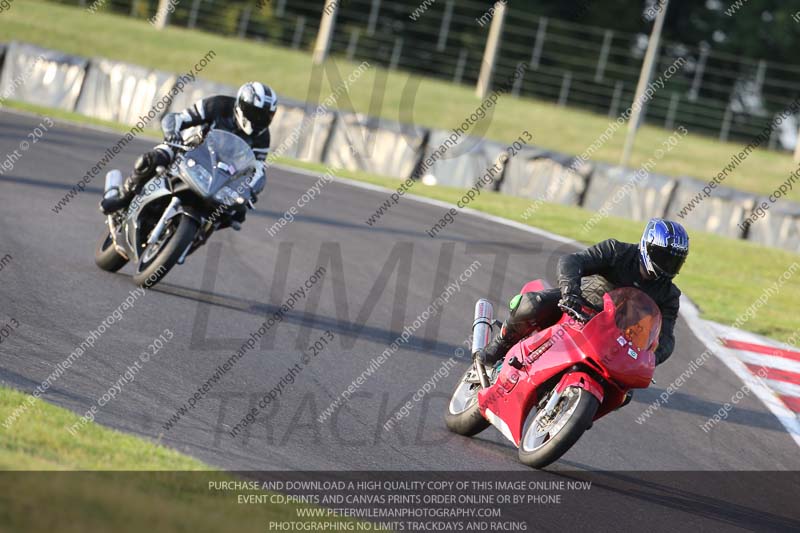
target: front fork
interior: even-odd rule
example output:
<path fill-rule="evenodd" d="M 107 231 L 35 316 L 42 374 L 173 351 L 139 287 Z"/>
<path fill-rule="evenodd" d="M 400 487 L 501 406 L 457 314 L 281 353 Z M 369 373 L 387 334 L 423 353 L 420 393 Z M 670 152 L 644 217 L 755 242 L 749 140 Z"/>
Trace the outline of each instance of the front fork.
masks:
<path fill-rule="evenodd" d="M 147 241 L 147 246 L 152 245 L 159 241 L 163 233 L 168 221 L 181 211 L 181 203 L 179 197 L 173 197 L 169 204 L 163 213 L 158 222 L 150 234 Z"/>

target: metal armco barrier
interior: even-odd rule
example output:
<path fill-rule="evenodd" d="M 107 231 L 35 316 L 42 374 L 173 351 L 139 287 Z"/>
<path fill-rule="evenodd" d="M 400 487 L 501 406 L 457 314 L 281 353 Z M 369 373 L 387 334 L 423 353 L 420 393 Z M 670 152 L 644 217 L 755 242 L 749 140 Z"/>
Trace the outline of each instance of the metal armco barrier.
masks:
<path fill-rule="evenodd" d="M 666 216 L 679 222 L 688 227 L 733 238 L 743 238 L 744 234 L 739 225 L 752 210 L 755 204 L 755 195 L 724 187 L 717 187 L 707 198 L 703 194 L 703 190 L 708 184 L 692 178 L 681 178 L 670 202 Z M 688 205 L 694 205 L 690 210 L 686 210 Z"/>
<path fill-rule="evenodd" d="M 670 199 L 679 182 L 670 177 L 608 165 L 598 164 L 594 169 L 582 207 L 608 215 L 638 220 L 648 220 L 653 217 L 662 217 L 666 214 Z"/>
<path fill-rule="evenodd" d="M 155 71 L 134 65 L 103 59 L 91 59 L 83 88 L 75 110 L 82 114 L 103 120 L 119 122 L 131 126 L 142 120 L 149 128 L 158 127 L 160 118 L 167 112 L 167 107 L 159 107 L 159 100 L 171 90 L 177 79 L 175 75 L 163 72 Z M 143 121 L 144 116 L 149 120 Z"/>
<path fill-rule="evenodd" d="M 270 128 L 272 141 L 271 152 L 274 156 L 287 157 L 312 162 L 320 162 L 324 160 L 326 148 L 336 119 L 336 114 L 320 107 L 282 99 L 274 120 Z"/>
<path fill-rule="evenodd" d="M 766 197 L 757 198 L 755 209 L 746 215 L 751 216 L 752 221 L 747 231 L 747 239 L 754 242 L 768 246 L 783 248 L 800 254 L 800 206 L 784 202 L 773 203 Z"/>
<path fill-rule="evenodd" d="M 433 183 L 446 186 L 468 188 L 473 186 L 480 177 L 486 174 L 489 169 L 498 163 L 502 155 L 506 153 L 506 145 L 493 141 L 471 137 L 465 137 L 459 138 L 454 146 L 447 146 L 447 140 L 454 135 L 451 131 L 432 130 L 429 136 L 427 146 L 424 147 L 424 155 L 414 174 L 426 183 Z M 502 174 L 498 172 L 494 189 L 499 186 Z"/>
<path fill-rule="evenodd" d="M 548 202 L 569 205 L 581 205 L 592 173 L 592 164 L 577 164 L 574 157 L 534 148 L 526 148 L 507 162 L 504 177 L 500 188 L 500 192 L 533 200 L 541 199 Z"/>
<path fill-rule="evenodd" d="M 316 105 L 283 100 L 272 126 L 272 152 L 276 155 L 405 179 L 411 176 L 426 183 L 469 188 L 494 165 L 502 169 L 493 177 L 491 188 L 510 195 L 566 205 L 577 205 L 606 214 L 641 220 L 654 216 L 671 217 L 691 228 L 800 253 L 800 205 L 783 200 L 773 204 L 745 231 L 743 223 L 765 199 L 726 187 L 718 187 L 706 198 L 702 193 L 706 183 L 690 178 L 674 178 L 653 174 L 638 178 L 634 170 L 602 164 L 575 164 L 574 157 L 528 146 L 506 161 L 507 146 L 499 142 L 463 136 L 452 146 L 444 147 L 453 132 L 424 129 L 345 112 L 339 113 Z M 134 125 L 155 108 L 160 99 L 173 89 L 177 76 L 115 61 L 82 58 L 21 43 L 0 44 L 0 102 L 6 98 L 78 112 L 92 117 Z M 146 125 L 154 129 L 165 112 L 182 110 L 201 98 L 214 94 L 235 94 L 236 87 L 198 79 L 171 100 L 170 105 L 154 114 Z M 695 200 L 692 209 L 685 209 Z"/>
<path fill-rule="evenodd" d="M 21 43 L 13 42 L 8 45 L 4 58 L 2 76 L 0 76 L 0 97 L 7 98 L 64 110 L 73 110 L 84 82 L 88 60 L 59 52 Z"/>
<path fill-rule="evenodd" d="M 357 171 L 363 171 L 374 174 L 406 178 L 411 177 L 418 163 L 427 138 L 427 131 L 404 126 L 398 123 L 369 117 L 361 114 L 339 113 L 330 135 L 324 161 L 327 165 Z"/>

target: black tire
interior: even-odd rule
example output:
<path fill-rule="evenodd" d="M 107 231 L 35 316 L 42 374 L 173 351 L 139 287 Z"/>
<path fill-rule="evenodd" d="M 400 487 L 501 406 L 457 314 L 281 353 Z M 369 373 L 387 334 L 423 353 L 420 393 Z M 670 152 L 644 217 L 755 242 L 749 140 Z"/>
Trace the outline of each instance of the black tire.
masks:
<path fill-rule="evenodd" d="M 454 399 L 460 388 L 467 385 L 463 381 L 473 368 L 470 367 L 459 382 L 447 406 L 445 414 L 445 423 L 449 430 L 460 435 L 467 436 L 473 436 L 488 428 L 490 424 L 481 414 L 477 401 L 464 410 L 457 410 L 458 412 L 454 412 L 453 407 Z"/>
<path fill-rule="evenodd" d="M 106 227 L 102 233 L 95 249 L 95 262 L 98 267 L 109 272 L 115 272 L 119 270 L 127 264 L 128 260 L 117 252 L 113 245 L 113 241 L 109 231 Z"/>
<path fill-rule="evenodd" d="M 178 215 L 169 222 L 172 226 L 172 233 L 167 238 L 159 252 L 149 262 L 145 262 L 145 254 L 141 254 L 133 279 L 134 283 L 145 288 L 152 287 L 162 280 L 177 263 L 181 256 L 194 239 L 199 227 L 197 221 L 185 215 Z"/>
<path fill-rule="evenodd" d="M 523 464 L 535 468 L 542 468 L 556 461 L 568 451 L 579 439 L 586 430 L 590 427 L 599 406 L 598 400 L 589 392 L 579 387 L 568 387 L 565 391 L 576 391 L 578 395 L 577 404 L 563 428 L 536 450 L 526 450 L 524 446 L 527 434 L 530 430 L 530 423 L 537 411 L 533 409 L 529 413 L 525 423 L 518 453 L 519 459 Z"/>

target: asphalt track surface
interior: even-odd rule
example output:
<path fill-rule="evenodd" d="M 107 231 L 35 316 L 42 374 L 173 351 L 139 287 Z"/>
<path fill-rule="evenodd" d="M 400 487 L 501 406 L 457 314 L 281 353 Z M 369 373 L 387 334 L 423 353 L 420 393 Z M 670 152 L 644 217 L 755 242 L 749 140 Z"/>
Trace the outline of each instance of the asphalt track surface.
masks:
<path fill-rule="evenodd" d="M 554 282 L 556 259 L 572 247 L 463 213 L 435 239 L 425 233 L 443 214 L 444 209 L 405 198 L 373 228 L 363 222 L 386 198 L 386 193 L 333 182 L 273 238 L 265 232 L 318 178 L 286 170 L 273 170 L 263 197 L 241 232 L 223 231 L 145 296 L 55 383 L 43 399 L 82 414 L 113 385 L 151 341 L 168 327 L 176 335 L 96 417 L 100 424 L 154 439 L 227 470 L 525 470 L 510 445 L 493 427 L 472 439 L 449 434 L 441 420 L 446 402 L 466 362 L 441 381 L 392 431 L 381 427 L 448 360 L 469 334 L 474 302 L 482 296 L 504 303 L 529 279 L 543 277 Z M 0 347 L 0 380 L 6 385 L 30 392 L 127 298 L 133 286 L 129 266 L 116 274 L 103 273 L 93 265 L 93 250 L 104 221 L 96 209 L 102 186 L 101 175 L 57 215 L 50 209 L 120 136 L 58 123 L 0 178 L 0 256 L 10 254 L 14 260 L 0 272 L 0 323 L 14 318 L 22 325 Z M 706 434 L 699 427 L 742 388 L 742 382 L 713 357 L 642 425 L 635 419 L 706 348 L 679 322 L 675 354 L 656 372 L 657 385 L 636 394 L 633 404 L 599 421 L 550 471 L 800 470 L 798 448 L 772 414 L 754 397 L 746 396 L 724 421 Z M 325 266 L 326 274 L 257 348 L 242 358 L 184 418 L 165 431 L 164 423 L 316 269 Z M 317 418 L 438 295 L 476 260 L 481 264 L 440 315 L 425 322 L 409 346 L 403 347 L 373 373 L 336 415 L 319 424 Z M 336 337 L 261 414 L 259 421 L 233 439 L 228 433 L 327 329 Z M 0 157 L 13 152 L 40 119 L 4 112 L 0 114 Z M 137 139 L 111 165 L 127 170 L 150 142 Z"/>

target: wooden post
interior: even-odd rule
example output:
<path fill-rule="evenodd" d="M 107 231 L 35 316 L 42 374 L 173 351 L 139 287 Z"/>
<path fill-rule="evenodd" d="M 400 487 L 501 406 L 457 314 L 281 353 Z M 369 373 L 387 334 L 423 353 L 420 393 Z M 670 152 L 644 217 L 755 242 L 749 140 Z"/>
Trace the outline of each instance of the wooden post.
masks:
<path fill-rule="evenodd" d="M 500 45 L 506 12 L 506 3 L 499 1 L 494 4 L 494 11 L 490 31 L 485 50 L 480 73 L 476 90 L 477 96 L 482 99 L 486 97 L 491 89 L 494 70 Z"/>
<path fill-rule="evenodd" d="M 317 65 L 323 64 L 327 58 L 329 51 L 339 4 L 339 0 L 326 0 L 323 12 L 319 30 L 313 54 L 313 63 Z"/>

